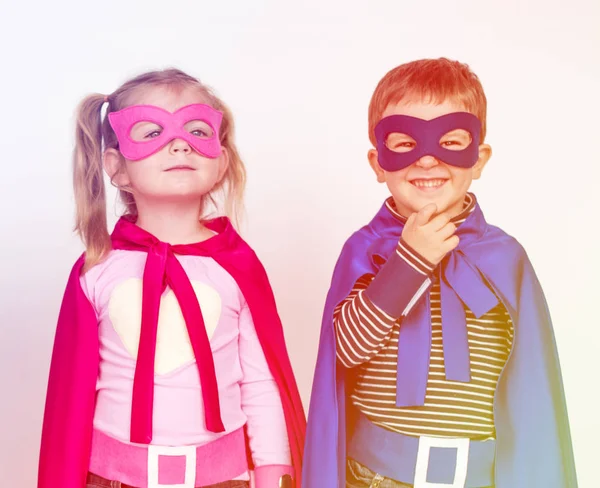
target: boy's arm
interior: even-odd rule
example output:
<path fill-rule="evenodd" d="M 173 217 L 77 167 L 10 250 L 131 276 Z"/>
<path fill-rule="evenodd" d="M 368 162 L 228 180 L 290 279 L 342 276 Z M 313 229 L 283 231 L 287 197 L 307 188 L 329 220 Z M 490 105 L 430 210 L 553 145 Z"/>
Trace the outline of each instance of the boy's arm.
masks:
<path fill-rule="evenodd" d="M 346 368 L 352 368 L 368 361 L 382 349 L 387 341 L 397 320 L 406 315 L 431 284 L 431 275 L 436 267 L 415 251 L 401 238 L 395 251 L 376 276 L 367 274 L 359 278 L 348 297 L 335 308 L 334 315 L 338 359 Z"/>

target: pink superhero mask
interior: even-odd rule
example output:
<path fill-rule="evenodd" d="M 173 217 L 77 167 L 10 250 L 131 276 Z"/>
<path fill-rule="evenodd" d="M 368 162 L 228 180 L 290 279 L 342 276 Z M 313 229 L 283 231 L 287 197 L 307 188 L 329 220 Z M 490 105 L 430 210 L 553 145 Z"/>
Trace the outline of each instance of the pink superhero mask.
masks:
<path fill-rule="evenodd" d="M 133 105 L 119 111 L 108 114 L 110 124 L 118 139 L 120 151 L 126 159 L 135 161 L 146 158 L 163 148 L 166 144 L 174 139 L 181 139 L 187 142 L 199 153 L 209 158 L 217 158 L 221 153 L 221 146 L 219 138 L 219 132 L 223 113 L 205 104 L 192 104 L 183 107 L 173 113 L 156 106 L 148 105 Z M 131 132 L 134 126 L 141 122 L 150 122 L 160 126 L 161 130 L 159 136 L 146 140 L 134 140 L 131 136 Z M 185 125 L 193 121 L 201 121 L 207 124 L 211 129 L 211 134 L 201 137 L 193 134 L 186 130 Z"/>

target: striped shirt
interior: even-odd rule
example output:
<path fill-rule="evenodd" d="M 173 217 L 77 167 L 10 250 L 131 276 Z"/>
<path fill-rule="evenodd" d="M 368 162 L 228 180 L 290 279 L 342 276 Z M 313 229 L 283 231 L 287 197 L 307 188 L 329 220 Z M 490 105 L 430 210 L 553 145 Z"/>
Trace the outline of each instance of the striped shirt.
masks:
<path fill-rule="evenodd" d="M 478 319 L 465 307 L 470 355 L 471 381 L 467 383 L 446 380 L 443 355 L 439 277 L 439 267 L 435 267 L 400 239 L 396 251 L 404 267 L 393 270 L 399 285 L 411 288 L 406 292 L 412 296 L 399 316 L 391 316 L 375 304 L 377 297 L 369 294 L 375 279 L 375 275 L 367 274 L 358 279 L 348 297 L 336 307 L 334 314 L 338 360 L 347 368 L 357 368 L 357 381 L 351 396 L 353 404 L 374 423 L 389 430 L 413 436 L 424 435 L 462 437 L 481 440 L 495 437 L 493 410 L 493 400 L 498 378 L 505 364 L 512 345 L 513 329 L 509 314 L 501 303 Z M 426 292 L 430 293 L 432 329 L 431 355 L 425 402 L 421 407 L 400 408 L 395 405 L 399 329 L 403 317 L 407 315 L 417 300 Z M 463 211 L 453 221 L 458 227 L 476 206 L 474 200 L 468 193 Z M 407 220 L 396 211 L 392 198 L 385 202 L 390 210 L 401 222 Z"/>

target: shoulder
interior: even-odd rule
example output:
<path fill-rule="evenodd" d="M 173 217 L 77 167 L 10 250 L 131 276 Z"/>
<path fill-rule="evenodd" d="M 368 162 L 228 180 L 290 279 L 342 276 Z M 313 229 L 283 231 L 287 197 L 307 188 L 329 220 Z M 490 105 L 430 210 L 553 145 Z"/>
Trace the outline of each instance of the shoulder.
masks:
<path fill-rule="evenodd" d="M 218 264 L 228 273 L 242 290 L 244 294 L 250 285 L 261 288 L 269 286 L 269 280 L 266 270 L 257 253 L 254 249 L 232 226 L 228 231 L 226 238 L 226 245 L 216 252 L 213 257 Z"/>
<path fill-rule="evenodd" d="M 508 260 L 508 258 L 521 259 L 528 256 L 524 247 L 515 236 L 512 235 L 497 226 L 488 224 L 486 231 L 482 238 L 483 243 L 492 247 L 501 254 L 505 255 Z"/>
<path fill-rule="evenodd" d="M 254 250 L 249 244 L 241 235 L 228 217 L 222 216 L 204 222 L 204 225 L 215 234 L 213 238 L 215 243 L 214 247 L 209 245 L 211 252 L 223 259 L 233 259 L 238 258 L 242 260 L 248 260 L 261 264 Z"/>
<path fill-rule="evenodd" d="M 365 261 L 368 259 L 367 250 L 372 240 L 361 230 L 355 232 L 344 242 L 336 262 L 334 269 L 334 274 L 338 274 L 347 268 L 351 268 L 353 264 Z"/>
<path fill-rule="evenodd" d="M 396 218 L 392 215 L 384 202 L 377 212 L 369 222 L 356 230 L 347 238 L 342 247 L 340 255 L 365 255 L 369 246 L 379 239 L 388 239 L 397 240 L 401 232 L 401 227 Z"/>
<path fill-rule="evenodd" d="M 522 276 L 525 270 L 531 270 L 532 266 L 528 255 L 524 247 L 518 239 L 497 226 L 488 224 L 482 237 L 472 244 L 468 249 L 467 254 L 481 270 L 490 275 L 505 275 L 513 281 Z"/>
<path fill-rule="evenodd" d="M 332 286 L 336 289 L 339 285 L 343 291 L 342 293 L 346 293 L 346 288 L 351 287 L 355 283 L 357 279 L 366 274 L 376 274 L 376 270 L 371 258 L 371 251 L 374 244 L 381 237 L 368 225 L 352 233 L 349 238 L 345 241 L 334 267 L 332 278 Z"/>
<path fill-rule="evenodd" d="M 111 250 L 103 260 L 84 271 L 80 277 L 90 281 L 98 280 L 104 275 L 117 272 L 129 271 L 133 269 L 142 270 L 145 263 L 147 254 L 142 251 L 120 250 Z"/>
<path fill-rule="evenodd" d="M 375 228 L 371 224 L 367 224 L 354 232 L 347 238 L 342 247 L 340 254 L 340 258 L 344 256 L 356 258 L 362 256 L 367 256 L 367 250 L 371 244 L 381 237 Z"/>
<path fill-rule="evenodd" d="M 74 270 L 79 269 L 79 281 L 84 293 L 92 303 L 97 303 L 102 295 L 106 292 L 128 278 L 142 278 L 144 267 L 146 260 L 146 253 L 141 251 L 117 250 L 112 250 L 104 259 L 87 270 L 84 271 L 83 265 L 84 255 L 79 259 L 74 267 Z"/>

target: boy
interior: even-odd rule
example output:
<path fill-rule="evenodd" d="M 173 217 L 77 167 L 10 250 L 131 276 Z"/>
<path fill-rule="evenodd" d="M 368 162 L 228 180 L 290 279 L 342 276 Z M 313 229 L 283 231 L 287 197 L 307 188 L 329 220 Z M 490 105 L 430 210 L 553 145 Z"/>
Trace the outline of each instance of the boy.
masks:
<path fill-rule="evenodd" d="M 374 147 L 367 156 L 380 184 L 385 182 L 391 194 L 373 220 L 350 237 L 343 249 L 335 269 L 325 308 L 309 415 L 303 474 L 303 488 L 379 487 L 560 488 L 577 486 L 566 407 L 553 331 L 543 292 L 522 246 L 501 230 L 486 223 L 475 196 L 467 191 L 472 180 L 479 178 L 492 152 L 485 143 L 486 99 L 478 78 L 466 65 L 444 59 L 414 61 L 391 70 L 378 84 L 369 106 L 369 136 Z"/>

